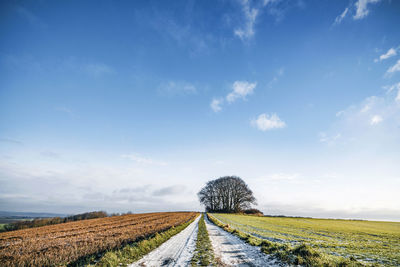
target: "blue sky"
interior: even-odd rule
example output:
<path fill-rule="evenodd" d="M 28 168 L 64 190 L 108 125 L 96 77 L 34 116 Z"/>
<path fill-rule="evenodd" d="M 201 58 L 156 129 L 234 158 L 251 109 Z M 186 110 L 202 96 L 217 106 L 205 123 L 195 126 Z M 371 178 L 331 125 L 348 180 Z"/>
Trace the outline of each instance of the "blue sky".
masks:
<path fill-rule="evenodd" d="M 304 216 L 400 220 L 400 163 L 400 2 L 387 0 L 305 1 L 274 0 L 256 1 L 2 1 L 0 11 L 0 163 L 0 210 L 58 212 L 73 213 L 96 209 L 134 212 L 201 209 L 196 194 L 207 180 L 226 175 L 238 175 L 248 183 L 258 200 L 258 208 L 266 213 Z"/>

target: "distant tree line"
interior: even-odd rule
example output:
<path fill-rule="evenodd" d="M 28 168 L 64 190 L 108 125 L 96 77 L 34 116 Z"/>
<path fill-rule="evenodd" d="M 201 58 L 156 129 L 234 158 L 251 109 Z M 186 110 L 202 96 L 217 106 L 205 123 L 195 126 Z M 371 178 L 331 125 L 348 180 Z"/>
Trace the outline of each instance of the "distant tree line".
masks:
<path fill-rule="evenodd" d="M 256 200 L 248 186 L 240 177 L 234 176 L 226 176 L 207 182 L 206 186 L 202 188 L 198 195 L 200 203 L 204 205 L 207 212 L 215 212 L 234 213 L 243 212 L 250 208 L 251 204 L 256 204 Z"/>
<path fill-rule="evenodd" d="M 10 223 L 4 226 L 3 231 L 10 231 L 31 228 L 57 224 L 69 222 L 83 220 L 107 217 L 107 213 L 103 211 L 96 211 L 90 212 L 64 217 L 40 218 L 30 220 L 26 220 Z"/>

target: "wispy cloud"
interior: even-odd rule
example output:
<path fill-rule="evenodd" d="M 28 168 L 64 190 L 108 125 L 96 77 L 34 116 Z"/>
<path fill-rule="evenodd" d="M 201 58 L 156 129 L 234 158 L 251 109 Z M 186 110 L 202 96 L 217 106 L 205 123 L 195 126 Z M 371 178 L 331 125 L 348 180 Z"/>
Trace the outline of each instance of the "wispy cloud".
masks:
<path fill-rule="evenodd" d="M 213 98 L 210 104 L 211 109 L 215 112 L 218 112 L 222 110 L 222 107 L 221 106 L 223 102 L 223 99 L 219 98 Z"/>
<path fill-rule="evenodd" d="M 132 154 L 127 154 L 121 155 L 122 158 L 130 160 L 140 164 L 155 165 L 164 166 L 168 165 L 166 162 L 152 159 L 147 157 L 142 156 L 137 153 L 130 153 Z"/>
<path fill-rule="evenodd" d="M 269 14 L 275 16 L 278 20 L 282 19 L 284 12 L 285 14 L 285 9 L 289 8 L 290 5 L 286 5 L 286 8 L 280 8 L 275 5 L 282 0 L 273 0 L 255 1 L 255 2 L 247 0 L 241 0 L 241 6 L 244 17 L 244 23 L 238 27 L 234 28 L 234 35 L 241 39 L 242 41 L 246 41 L 254 37 L 255 33 L 255 25 L 258 17 L 262 12 L 264 8 L 267 8 Z"/>
<path fill-rule="evenodd" d="M 356 12 L 354 16 L 352 17 L 356 20 L 361 19 L 367 16 L 369 13 L 368 5 L 377 3 L 381 1 L 382 0 L 359 0 L 355 3 L 356 11 Z"/>
<path fill-rule="evenodd" d="M 319 140 L 320 142 L 330 144 L 330 145 L 335 144 L 335 143 L 341 136 L 341 134 L 339 133 L 332 135 L 328 135 L 328 134 L 324 132 L 320 132 L 322 133 L 319 133 Z"/>
<path fill-rule="evenodd" d="M 247 81 L 236 81 L 232 84 L 231 88 L 231 92 L 228 93 L 225 98 L 227 102 L 231 104 L 235 102 L 237 99 L 241 99 L 246 100 L 249 95 L 253 94 L 254 90 L 257 85 L 257 83 L 256 82 L 252 83 Z M 215 112 L 218 112 L 222 110 L 222 106 L 225 102 L 224 98 L 216 98 L 214 97 L 211 102 L 210 105 L 211 109 Z"/>
<path fill-rule="evenodd" d="M 259 115 L 256 119 L 251 120 L 251 125 L 262 131 L 267 131 L 269 130 L 282 128 L 286 127 L 286 123 L 279 118 L 277 114 L 274 113 L 270 115 L 264 113 Z"/>
<path fill-rule="evenodd" d="M 340 144 L 353 145 L 363 147 L 367 147 L 373 144 L 386 145 L 391 148 L 400 142 L 399 138 L 400 134 L 400 106 L 398 101 L 400 101 L 399 90 L 396 83 L 392 89 L 382 96 L 371 96 L 366 98 L 358 104 L 352 105 L 345 109 L 340 111 L 340 114 L 332 125 L 331 129 L 320 134 L 319 138 L 320 142 L 331 144 L 339 144 L 338 141 L 340 137 Z"/>
<path fill-rule="evenodd" d="M 370 4 L 374 4 L 379 2 L 382 0 L 357 0 L 353 6 L 353 1 L 351 0 L 349 6 L 347 6 L 341 14 L 336 17 L 332 26 L 340 24 L 347 16 L 351 16 L 351 14 L 355 14 L 353 16 L 353 20 L 359 20 L 365 18 L 369 13 L 370 12 L 369 7 Z"/>
<path fill-rule="evenodd" d="M 235 81 L 232 86 L 232 91 L 226 96 L 226 100 L 230 103 L 232 103 L 236 101 L 236 100 L 240 98 L 242 99 L 246 99 L 246 96 L 251 95 L 253 92 L 257 84 L 258 83 L 250 83 L 246 81 Z"/>
<path fill-rule="evenodd" d="M 387 70 L 385 76 L 388 77 L 392 76 L 395 72 L 399 72 L 400 70 L 400 58 L 396 63 Z"/>
<path fill-rule="evenodd" d="M 395 90 L 399 90 L 400 92 L 400 82 L 394 84 L 393 85 L 383 86 L 383 89 L 385 89 L 387 94 L 388 94 Z"/>
<path fill-rule="evenodd" d="M 380 57 L 379 58 L 374 60 L 374 62 L 377 62 L 382 61 L 389 58 L 397 55 L 397 48 L 391 48 L 384 54 L 380 55 Z"/>
<path fill-rule="evenodd" d="M 334 25 L 340 24 L 344 18 L 345 18 L 349 11 L 349 9 L 347 6 L 344 11 L 338 16 L 336 18 L 334 22 Z"/>
<path fill-rule="evenodd" d="M 181 95 L 185 95 L 196 94 L 197 92 L 197 88 L 193 84 L 183 81 L 169 81 L 161 84 L 158 89 L 159 93 L 163 95 L 170 96 Z"/>
<path fill-rule="evenodd" d="M 388 86 L 385 86 L 382 88 L 386 89 L 386 93 L 389 94 L 390 94 L 395 91 L 397 91 L 395 101 L 400 102 L 400 82 L 399 82 L 397 83 L 396 83 L 392 85 Z"/>
<path fill-rule="evenodd" d="M 240 27 L 234 30 L 234 34 L 240 38 L 240 39 L 245 40 L 250 38 L 254 36 L 254 25 L 256 21 L 256 19 L 259 13 L 259 9 L 252 7 L 250 7 L 250 1 L 246 0 L 244 0 L 240 3 L 242 3 L 242 7 L 245 18 L 245 24 Z"/>

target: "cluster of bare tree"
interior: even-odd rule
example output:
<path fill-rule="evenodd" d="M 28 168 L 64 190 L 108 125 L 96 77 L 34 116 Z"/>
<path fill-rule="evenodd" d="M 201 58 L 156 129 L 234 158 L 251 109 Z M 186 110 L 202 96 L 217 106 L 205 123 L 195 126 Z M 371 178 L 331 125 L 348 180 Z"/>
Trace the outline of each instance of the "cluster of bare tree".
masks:
<path fill-rule="evenodd" d="M 206 186 L 202 188 L 198 195 L 200 201 L 205 207 L 207 212 L 224 212 L 228 213 L 235 212 L 240 212 L 246 209 L 250 208 L 250 204 L 256 204 L 256 200 L 252 192 L 244 181 L 240 177 L 232 176 L 226 176 L 207 182 Z"/>

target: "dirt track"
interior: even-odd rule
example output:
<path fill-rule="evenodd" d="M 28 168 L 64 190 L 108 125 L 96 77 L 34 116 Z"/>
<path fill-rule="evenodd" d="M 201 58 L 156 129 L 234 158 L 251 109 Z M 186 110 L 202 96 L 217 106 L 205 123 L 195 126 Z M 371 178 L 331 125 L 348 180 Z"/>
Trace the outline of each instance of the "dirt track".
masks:
<path fill-rule="evenodd" d="M 205 217 L 206 222 L 206 226 L 211 240 L 214 251 L 215 257 L 217 260 L 219 266 L 249 266 L 256 267 L 280 266 L 276 261 L 267 255 L 260 251 L 260 248 L 252 246 L 246 243 L 237 237 L 225 231 L 211 222 Z"/>
<path fill-rule="evenodd" d="M 174 236 L 159 247 L 153 251 L 148 254 L 138 261 L 130 265 L 131 267 L 142 266 L 153 267 L 160 266 L 189 266 L 196 244 L 198 225 L 199 220 L 201 216 L 198 216 L 198 218 L 180 233 Z"/>

